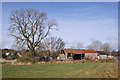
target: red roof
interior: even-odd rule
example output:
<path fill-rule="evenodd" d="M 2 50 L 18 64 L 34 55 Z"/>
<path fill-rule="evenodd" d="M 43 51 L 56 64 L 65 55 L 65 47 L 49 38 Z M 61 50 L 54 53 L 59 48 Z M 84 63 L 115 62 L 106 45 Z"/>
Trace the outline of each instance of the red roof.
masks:
<path fill-rule="evenodd" d="M 78 54 L 91 53 L 97 53 L 97 52 L 93 50 L 83 49 L 62 49 L 66 52 L 64 53 L 69 53 Z"/>

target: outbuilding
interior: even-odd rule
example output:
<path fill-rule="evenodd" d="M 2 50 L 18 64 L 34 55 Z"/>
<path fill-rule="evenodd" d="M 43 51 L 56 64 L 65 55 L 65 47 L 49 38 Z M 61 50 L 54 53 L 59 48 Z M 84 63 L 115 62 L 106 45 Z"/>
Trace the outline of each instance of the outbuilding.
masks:
<path fill-rule="evenodd" d="M 88 58 L 91 59 L 97 59 L 98 57 L 97 58 L 98 54 L 96 51 L 87 49 L 64 49 L 60 51 L 62 52 L 59 54 L 63 54 L 65 58 L 65 60 L 73 59 L 76 60 L 80 60 Z"/>
<path fill-rule="evenodd" d="M 100 59 L 106 59 L 107 57 L 107 56 L 104 51 L 97 51 L 99 58 Z"/>

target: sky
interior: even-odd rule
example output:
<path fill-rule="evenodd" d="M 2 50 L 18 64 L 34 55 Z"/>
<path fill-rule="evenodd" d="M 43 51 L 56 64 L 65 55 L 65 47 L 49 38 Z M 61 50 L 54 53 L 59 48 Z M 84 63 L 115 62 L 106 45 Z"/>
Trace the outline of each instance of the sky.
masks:
<path fill-rule="evenodd" d="M 58 29 L 60 30 L 55 31 L 54 29 L 51 33 L 51 36 L 55 36 L 60 37 L 64 40 L 66 44 L 65 48 L 70 48 L 71 46 L 75 46 L 75 44 L 79 43 L 83 43 L 85 46 L 90 44 L 93 40 L 99 40 L 104 43 L 105 42 L 106 42 L 110 43 L 111 47 L 116 50 L 117 48 L 118 50 L 118 3 L 116 2 L 3 2 L 2 5 L 2 42 L 0 42 L 0 46 L 2 43 L 2 48 L 12 48 L 12 44 L 14 44 L 14 39 L 9 34 L 8 29 L 10 25 L 8 20 L 9 18 L 9 16 L 12 10 L 21 9 L 26 9 L 31 8 L 39 10 L 41 12 L 46 12 L 49 19 L 56 19 L 58 26 L 55 27 Z"/>

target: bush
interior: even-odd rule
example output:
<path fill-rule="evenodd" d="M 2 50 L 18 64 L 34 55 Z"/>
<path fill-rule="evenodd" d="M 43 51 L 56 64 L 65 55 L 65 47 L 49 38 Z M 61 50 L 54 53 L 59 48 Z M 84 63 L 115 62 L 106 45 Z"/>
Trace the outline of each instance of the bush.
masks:
<path fill-rule="evenodd" d="M 18 61 L 23 62 L 28 62 L 30 60 L 28 58 L 24 57 L 20 57 L 19 59 L 18 57 Z"/>
<path fill-rule="evenodd" d="M 20 52 L 22 57 L 19 57 L 19 55 L 17 61 L 20 62 L 35 62 L 35 58 L 34 55 L 32 55 L 30 51 L 24 51 Z M 16 54 L 15 52 L 14 54 Z"/>
<path fill-rule="evenodd" d="M 2 53 L 2 58 L 6 58 L 7 57 L 5 53 Z"/>
<path fill-rule="evenodd" d="M 18 60 L 18 62 L 31 62 L 35 63 L 36 61 L 37 60 L 33 57 L 26 57 L 22 56 L 24 57 L 19 57 Z"/>
<path fill-rule="evenodd" d="M 4 59 L 9 60 L 13 60 L 13 57 L 12 56 L 8 56 Z"/>
<path fill-rule="evenodd" d="M 17 59 L 19 56 L 18 57 L 17 52 L 14 52 L 13 55 L 13 59 Z"/>

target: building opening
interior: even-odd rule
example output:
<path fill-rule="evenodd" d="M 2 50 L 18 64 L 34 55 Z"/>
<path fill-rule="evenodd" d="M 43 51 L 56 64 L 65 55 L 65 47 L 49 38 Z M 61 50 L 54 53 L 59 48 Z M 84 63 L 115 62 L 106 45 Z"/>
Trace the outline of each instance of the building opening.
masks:
<path fill-rule="evenodd" d="M 79 60 L 84 59 L 85 55 L 86 54 L 74 54 L 73 57 L 74 60 Z"/>

